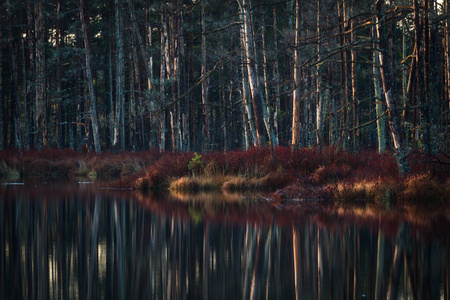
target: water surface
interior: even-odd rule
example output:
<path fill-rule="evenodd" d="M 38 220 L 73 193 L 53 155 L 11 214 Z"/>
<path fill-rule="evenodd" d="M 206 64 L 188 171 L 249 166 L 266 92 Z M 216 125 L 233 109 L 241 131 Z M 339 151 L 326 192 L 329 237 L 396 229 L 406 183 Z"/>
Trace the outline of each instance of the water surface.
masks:
<path fill-rule="evenodd" d="M 192 196 L 180 195 L 164 196 L 140 195 L 133 192 L 102 189 L 96 184 L 83 183 L 69 184 L 28 184 L 0 187 L 0 299 L 349 299 L 450 299 L 449 219 L 439 215 L 419 220 L 406 216 L 388 215 L 370 212 L 349 212 L 312 209 L 294 211 L 266 205 L 260 202 L 243 199 L 240 195 L 226 195 L 208 194 Z"/>

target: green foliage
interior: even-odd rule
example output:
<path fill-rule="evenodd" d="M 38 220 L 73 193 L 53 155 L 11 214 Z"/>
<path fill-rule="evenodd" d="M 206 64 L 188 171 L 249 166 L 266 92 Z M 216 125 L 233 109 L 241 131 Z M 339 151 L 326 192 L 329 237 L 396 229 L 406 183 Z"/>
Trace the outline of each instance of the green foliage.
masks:
<path fill-rule="evenodd" d="M 199 155 L 196 151 L 194 154 L 194 156 L 190 161 L 188 165 L 188 168 L 193 174 L 201 168 L 203 168 L 203 164 L 201 160 L 202 156 L 203 155 Z"/>

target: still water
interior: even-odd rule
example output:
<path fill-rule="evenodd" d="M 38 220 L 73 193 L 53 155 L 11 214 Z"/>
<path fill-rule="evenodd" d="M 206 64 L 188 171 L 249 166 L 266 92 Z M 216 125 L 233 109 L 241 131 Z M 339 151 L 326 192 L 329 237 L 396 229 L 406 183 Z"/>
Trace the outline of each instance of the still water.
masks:
<path fill-rule="evenodd" d="M 348 299 L 450 299 L 450 262 L 449 251 L 450 239 L 448 218 L 444 216 L 412 221 L 411 217 L 393 215 L 385 216 L 372 212 L 321 212 L 319 208 L 295 212 L 277 207 L 267 207 L 261 203 L 242 199 L 240 195 L 154 196 L 137 194 L 131 191 L 118 191 L 100 188 L 93 184 L 49 184 L 0 186 L 0 299 Z"/>

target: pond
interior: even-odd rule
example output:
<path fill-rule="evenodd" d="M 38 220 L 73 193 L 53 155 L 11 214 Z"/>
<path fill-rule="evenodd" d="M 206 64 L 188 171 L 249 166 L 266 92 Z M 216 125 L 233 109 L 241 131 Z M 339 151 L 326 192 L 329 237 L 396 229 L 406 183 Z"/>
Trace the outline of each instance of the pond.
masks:
<path fill-rule="evenodd" d="M 387 214 L 361 210 L 328 209 L 325 213 L 320 208 L 288 209 L 244 198 L 240 195 L 226 195 L 208 194 L 191 196 L 169 195 L 143 195 L 130 191 L 103 189 L 100 184 L 81 183 L 69 184 L 54 183 L 40 184 L 27 183 L 23 185 L 4 185 L 0 187 L 0 299 L 388 299 L 450 299 L 450 237 L 447 217 L 438 215 L 431 217 L 424 213 L 420 220 L 407 215 Z"/>

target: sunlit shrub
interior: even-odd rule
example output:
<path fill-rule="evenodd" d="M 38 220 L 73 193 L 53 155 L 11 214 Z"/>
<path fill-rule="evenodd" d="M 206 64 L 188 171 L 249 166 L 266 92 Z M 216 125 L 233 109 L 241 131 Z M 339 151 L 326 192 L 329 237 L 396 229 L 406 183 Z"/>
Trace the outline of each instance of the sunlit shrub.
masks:
<path fill-rule="evenodd" d="M 208 177 L 201 176 L 203 177 L 184 177 L 171 181 L 169 189 L 172 191 L 185 192 L 211 191 L 216 190 L 220 188 L 222 184 L 219 179 Z"/>
<path fill-rule="evenodd" d="M 405 201 L 415 203 L 422 202 L 426 203 L 435 202 L 443 199 L 444 195 L 445 188 L 434 179 L 428 174 L 423 174 L 409 177 L 405 184 L 405 189 L 402 196 Z"/>
<path fill-rule="evenodd" d="M 348 183 L 342 183 L 338 184 L 338 199 L 344 203 L 352 203 L 363 200 L 367 200 L 367 192 L 364 186 L 362 185 L 356 185 Z"/>
<path fill-rule="evenodd" d="M 248 190 L 250 186 L 249 184 L 249 180 L 245 178 L 237 176 L 231 176 L 233 177 L 228 177 L 225 181 L 222 187 L 223 190 L 230 192 L 236 192 L 244 190 Z"/>
<path fill-rule="evenodd" d="M 368 196 L 371 201 L 377 205 L 386 208 L 390 208 L 396 205 L 399 199 L 399 195 L 401 194 L 402 190 L 402 185 L 394 179 L 388 180 L 380 180 L 372 184 L 369 190 Z"/>

